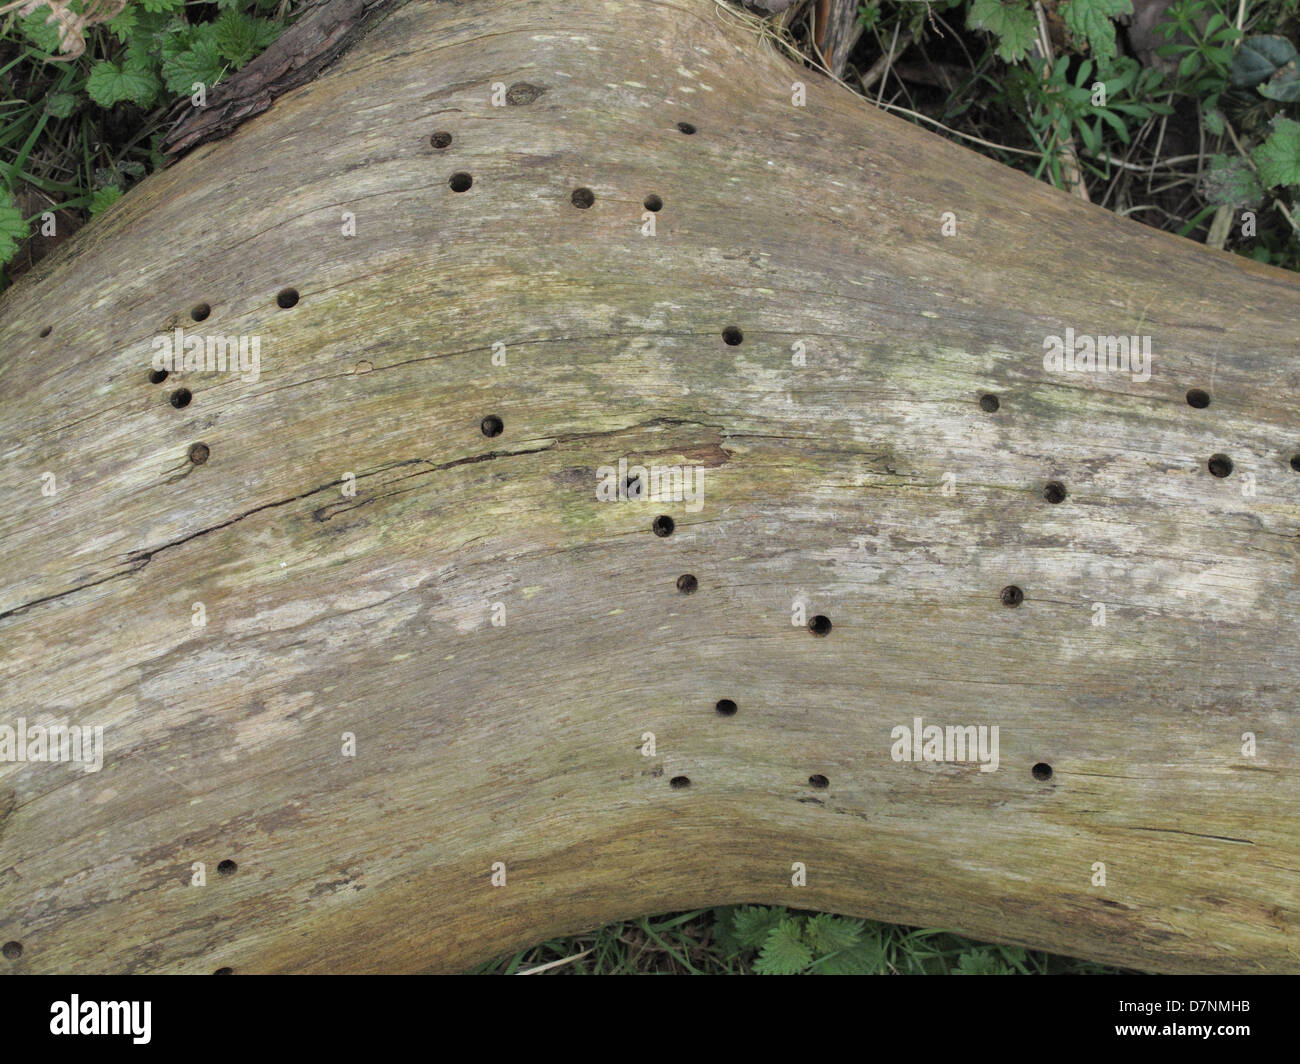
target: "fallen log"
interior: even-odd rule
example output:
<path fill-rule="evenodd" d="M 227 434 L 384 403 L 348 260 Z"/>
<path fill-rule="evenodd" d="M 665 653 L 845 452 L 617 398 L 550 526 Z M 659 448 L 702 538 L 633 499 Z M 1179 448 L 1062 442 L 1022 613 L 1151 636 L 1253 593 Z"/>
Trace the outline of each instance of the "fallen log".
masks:
<path fill-rule="evenodd" d="M 453 971 L 527 943 L 631 914 L 746 900 L 852 913 L 1160 971 L 1298 971 L 1296 625 L 1300 500 L 1296 278 L 1117 218 L 893 118 L 772 52 L 714 0 L 414 0 L 390 14 L 313 81 L 154 176 L 21 280 L 0 305 L 0 455 L 4 470 L 0 776 L 0 966 L 13 972 Z"/>

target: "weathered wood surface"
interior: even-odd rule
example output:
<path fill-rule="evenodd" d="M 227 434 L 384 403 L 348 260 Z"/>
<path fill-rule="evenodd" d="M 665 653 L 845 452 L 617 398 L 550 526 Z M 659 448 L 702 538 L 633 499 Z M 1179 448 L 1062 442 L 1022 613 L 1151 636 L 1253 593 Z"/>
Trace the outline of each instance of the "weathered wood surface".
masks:
<path fill-rule="evenodd" d="M 6 718 L 104 727 L 104 767 L 0 763 L 0 941 L 22 944 L 6 971 L 205 972 L 455 970 L 512 947 L 628 914 L 743 900 L 839 910 L 1160 970 L 1300 970 L 1296 682 L 1300 425 L 1297 279 L 1118 219 L 885 115 L 767 51 L 709 0 L 412 0 L 310 85 L 146 183 L 20 283 L 0 305 L 0 453 L 4 482 L 0 681 Z M 261 338 L 261 378 L 189 371 L 150 384 L 151 341 L 175 328 Z M 1152 378 L 1045 371 L 1043 342 L 1065 332 L 1152 336 Z M 597 468 L 622 459 L 705 469 L 703 505 L 596 502 Z M 892 760 L 892 728 L 925 723 L 1000 727 L 1000 767 Z M 492 106 L 496 83 L 544 88 L 531 102 Z M 791 623 L 794 603 L 834 622 L 824 639 Z M 655 236 L 643 236 L 644 199 L 661 196 Z M 791 81 L 808 80 L 807 107 L 791 106 Z M 1226 479 L 1206 470 L 1217 452 L 1235 463 Z M 651 533 L 658 512 L 676 519 L 672 537 Z M 1055 479 L 1069 494 L 1054 506 L 1041 493 Z"/>

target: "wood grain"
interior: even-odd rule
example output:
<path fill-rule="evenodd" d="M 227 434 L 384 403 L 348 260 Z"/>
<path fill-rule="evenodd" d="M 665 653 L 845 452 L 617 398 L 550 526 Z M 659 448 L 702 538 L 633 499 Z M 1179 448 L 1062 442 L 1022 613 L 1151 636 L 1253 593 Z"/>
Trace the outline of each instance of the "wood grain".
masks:
<path fill-rule="evenodd" d="M 22 943 L 10 972 L 451 971 L 551 935 L 638 913 L 741 900 L 837 910 L 1165 971 L 1297 971 L 1300 848 L 1295 667 L 1300 498 L 1296 278 L 1139 227 L 892 118 L 772 54 L 710 0 L 412 0 L 311 83 L 144 184 L 21 280 L 0 305 L 0 461 L 3 465 L 0 719 L 104 727 L 104 767 L 0 762 L 0 941 Z M 176 328 L 260 338 L 260 378 L 190 371 L 150 384 L 152 339 Z M 1152 376 L 1046 372 L 1043 339 L 1065 333 L 1150 336 Z M 893 761 L 891 731 L 920 717 L 931 724 L 1000 728 L 998 771 L 966 763 Z M 599 468 L 621 460 L 704 469 L 703 504 L 596 501 Z M 797 606 L 834 624 L 820 639 L 798 623 Z M 1225 479 L 1207 471 L 1218 452 L 1235 464 Z M 807 106 L 791 106 L 792 81 L 808 81 Z"/>

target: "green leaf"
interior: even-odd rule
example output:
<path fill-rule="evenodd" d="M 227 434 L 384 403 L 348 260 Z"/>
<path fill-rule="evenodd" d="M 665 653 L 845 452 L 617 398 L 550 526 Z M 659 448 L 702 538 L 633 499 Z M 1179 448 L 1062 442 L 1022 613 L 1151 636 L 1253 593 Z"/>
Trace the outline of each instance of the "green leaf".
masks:
<path fill-rule="evenodd" d="M 107 24 L 109 29 L 117 38 L 120 43 L 127 43 L 138 27 L 138 8 L 132 4 L 128 4 L 113 18 Z"/>
<path fill-rule="evenodd" d="M 183 95 L 191 94 L 194 83 L 201 83 L 209 88 L 217 81 L 224 68 L 217 44 L 210 37 L 199 37 L 192 48 L 165 60 L 162 69 L 164 81 L 171 92 Z"/>
<path fill-rule="evenodd" d="M 1258 204 L 1263 195 L 1263 191 L 1253 170 L 1245 159 L 1235 156 L 1213 155 L 1202 181 L 1202 190 L 1206 199 L 1215 206 L 1245 206 Z"/>
<path fill-rule="evenodd" d="M 1259 92 L 1265 97 L 1283 102 L 1300 102 L 1300 71 L 1294 58 L 1284 66 L 1275 71 L 1270 79 L 1259 86 Z"/>
<path fill-rule="evenodd" d="M 185 0 L 141 0 L 143 8 L 146 12 L 153 13 L 171 12 L 183 10 L 184 6 Z"/>
<path fill-rule="evenodd" d="M 1296 58 L 1296 48 L 1284 37 L 1268 35 L 1246 37 L 1231 64 L 1231 81 L 1234 86 L 1250 87 L 1272 76 L 1274 72 Z"/>
<path fill-rule="evenodd" d="M 770 932 L 755 964 L 755 970 L 758 974 L 771 975 L 791 975 L 803 973 L 812 962 L 812 954 L 809 948 L 801 939 L 799 921 L 794 918 L 785 918 Z"/>
<path fill-rule="evenodd" d="M 1016 62 L 1023 58 L 1036 37 L 1037 27 L 1036 19 L 1026 0 L 973 0 L 967 18 L 967 27 L 992 33 L 998 38 L 997 55 L 1008 63 Z"/>
<path fill-rule="evenodd" d="M 108 186 L 94 191 L 89 209 L 92 217 L 104 211 L 122 196 L 122 189 L 116 186 Z"/>
<path fill-rule="evenodd" d="M 27 238 L 29 229 L 14 201 L 9 193 L 0 190 L 0 265 L 11 261 L 19 249 L 19 242 Z"/>
<path fill-rule="evenodd" d="M 959 975 L 1002 975 L 1011 974 L 1000 958 L 986 947 L 982 947 L 965 951 L 959 955 L 958 962 L 952 974 Z"/>
<path fill-rule="evenodd" d="M 1283 185 L 1300 185 L 1300 123 L 1279 115 L 1274 117 L 1271 131 L 1267 139 L 1252 151 L 1252 158 L 1259 171 L 1260 181 L 1266 188 Z"/>
<path fill-rule="evenodd" d="M 46 3 L 30 14 L 22 17 L 19 21 L 23 34 L 42 51 L 51 55 L 56 53 L 60 42 L 58 23 L 45 21 L 51 16 L 51 9 Z"/>
<path fill-rule="evenodd" d="M 56 92 L 49 97 L 46 102 L 46 109 L 54 118 L 67 118 L 76 110 L 80 102 L 79 98 L 76 94 L 63 92 Z"/>
<path fill-rule="evenodd" d="M 102 60 L 93 66 L 86 82 L 86 90 L 91 99 L 102 107 L 109 108 L 121 102 L 131 102 L 146 107 L 155 96 L 159 87 L 157 80 L 151 73 L 129 63 L 124 67 Z"/>
<path fill-rule="evenodd" d="M 871 975 L 882 971 L 884 958 L 884 948 L 881 942 L 873 936 L 873 938 L 815 960 L 809 970 L 809 974 L 836 975 Z"/>
<path fill-rule="evenodd" d="M 269 20 L 256 18 L 233 11 L 227 11 L 221 15 L 213 25 L 215 41 L 221 52 L 236 68 L 240 68 L 266 48 L 278 35 L 280 28 Z"/>
<path fill-rule="evenodd" d="M 736 939 L 743 949 L 758 949 L 763 945 L 769 934 L 787 915 L 785 908 L 760 906 L 746 906 L 736 910 L 732 918 L 732 928 Z"/>
<path fill-rule="evenodd" d="M 805 930 L 805 937 L 812 950 L 819 956 L 847 949 L 859 943 L 864 925 L 864 921 L 824 914 L 819 914 L 808 919 Z"/>
<path fill-rule="evenodd" d="M 1075 40 L 1086 40 L 1093 55 L 1102 62 L 1112 59 L 1117 55 L 1114 25 L 1111 20 L 1117 16 L 1133 14 L 1132 0 L 1067 0 L 1060 6 L 1060 13 Z"/>

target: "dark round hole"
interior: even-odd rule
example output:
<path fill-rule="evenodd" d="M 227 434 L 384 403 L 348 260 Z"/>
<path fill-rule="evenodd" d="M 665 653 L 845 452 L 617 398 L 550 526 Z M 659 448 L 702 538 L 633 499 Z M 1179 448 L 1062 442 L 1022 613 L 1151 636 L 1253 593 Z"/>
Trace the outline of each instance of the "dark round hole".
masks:
<path fill-rule="evenodd" d="M 200 303 L 191 308 L 190 315 L 194 321 L 199 322 L 205 320 L 211 314 L 211 307 L 206 303 Z"/>
<path fill-rule="evenodd" d="M 979 401 L 979 405 L 982 410 L 990 413 L 995 412 L 999 409 L 1000 403 L 999 399 L 995 394 L 987 393 L 980 396 Z"/>
<path fill-rule="evenodd" d="M 189 405 L 192 399 L 192 394 L 190 390 L 186 388 L 178 388 L 170 395 L 170 402 L 173 407 L 178 409 L 183 408 Z"/>
<path fill-rule="evenodd" d="M 574 206 L 580 209 L 588 209 L 594 204 L 595 196 L 591 189 L 587 188 L 577 188 L 571 195 L 571 201 Z"/>
<path fill-rule="evenodd" d="M 48 337 L 52 331 L 52 326 L 46 326 L 40 331 L 39 336 L 42 338 Z"/>
<path fill-rule="evenodd" d="M 1195 408 L 1200 409 L 1206 408 L 1210 403 L 1210 396 L 1206 391 L 1199 389 L 1191 389 L 1186 394 L 1186 400 L 1189 405 Z"/>
<path fill-rule="evenodd" d="M 673 534 L 675 527 L 675 522 L 670 516 L 664 515 L 660 515 L 655 518 L 652 524 L 652 529 L 655 535 L 661 537 L 667 537 Z"/>
<path fill-rule="evenodd" d="M 653 212 L 657 212 L 661 210 L 663 206 L 663 201 L 661 197 L 655 194 L 649 194 L 644 201 L 644 206 L 646 210 Z"/>
<path fill-rule="evenodd" d="M 496 415 L 488 415 L 483 418 L 480 425 L 483 435 L 490 438 L 498 436 L 503 432 L 504 426 L 502 419 Z"/>
<path fill-rule="evenodd" d="M 150 371 L 149 376 L 150 383 L 156 384 L 161 383 L 167 379 L 170 373 L 165 369 L 155 369 Z"/>
<path fill-rule="evenodd" d="M 230 967 L 222 967 L 213 972 L 214 975 L 225 976 L 233 975 L 233 969 Z"/>
<path fill-rule="evenodd" d="M 670 781 L 670 786 L 674 789 L 684 789 L 690 787 L 690 779 L 685 776 L 675 776 Z"/>
<path fill-rule="evenodd" d="M 1023 602 L 1024 594 L 1020 587 L 1013 585 L 1008 585 L 1002 589 L 1000 596 L 1003 605 L 1010 608 L 1018 607 Z"/>
<path fill-rule="evenodd" d="M 832 623 L 829 618 L 823 615 L 815 615 L 808 623 L 809 630 L 816 636 L 825 636 L 832 630 Z"/>
<path fill-rule="evenodd" d="M 1226 478 L 1233 472 L 1233 464 L 1231 460 L 1228 456 L 1221 454 L 1216 454 L 1209 459 L 1208 466 L 1209 472 L 1214 476 L 1218 478 Z"/>
<path fill-rule="evenodd" d="M 445 131 L 440 131 L 432 134 L 429 140 L 431 147 L 438 149 L 444 149 L 450 146 L 453 140 L 452 134 Z"/>
<path fill-rule="evenodd" d="M 201 465 L 207 462 L 210 455 L 210 450 L 207 444 L 201 443 L 195 443 L 189 450 L 189 460 L 196 465 Z"/>
<path fill-rule="evenodd" d="M 238 867 L 235 861 L 228 859 L 221 861 L 217 867 L 218 874 L 222 876 L 229 876 L 235 874 Z"/>
<path fill-rule="evenodd" d="M 1054 504 L 1058 504 L 1064 501 L 1067 495 L 1065 487 L 1062 483 L 1055 481 L 1051 481 L 1044 486 L 1043 495 L 1044 499 L 1049 503 Z"/>
<path fill-rule="evenodd" d="M 697 131 L 696 127 L 688 122 L 679 122 L 677 125 L 677 129 L 682 133 L 688 135 L 694 135 Z"/>
<path fill-rule="evenodd" d="M 724 329 L 722 335 L 724 342 L 730 346 L 739 346 L 743 341 L 743 333 L 738 327 L 730 326 Z"/>
<path fill-rule="evenodd" d="M 288 309 L 294 307 L 299 301 L 299 294 L 297 290 L 292 288 L 285 288 L 278 293 L 276 299 L 277 305 L 282 309 Z"/>
<path fill-rule="evenodd" d="M 815 774 L 809 777 L 809 785 L 814 788 L 819 789 L 826 789 L 829 785 L 829 780 L 825 775 Z"/>
<path fill-rule="evenodd" d="M 15 960 L 21 957 L 23 951 L 23 947 L 21 943 L 16 941 L 5 942 L 0 951 L 6 959 Z"/>
<path fill-rule="evenodd" d="M 720 699 L 715 705 L 715 709 L 718 714 L 724 716 L 732 716 L 736 714 L 738 708 L 736 703 L 732 700 L 728 699 Z"/>
<path fill-rule="evenodd" d="M 460 193 L 469 190 L 473 182 L 472 176 L 466 172 L 457 172 L 452 174 L 449 180 L 449 186 L 453 192 Z"/>
<path fill-rule="evenodd" d="M 1040 762 L 1034 765 L 1031 771 L 1034 778 L 1040 781 L 1047 781 L 1051 779 L 1053 775 L 1053 769 L 1049 764 Z"/>
<path fill-rule="evenodd" d="M 698 587 L 698 580 L 693 574 L 683 574 L 677 578 L 676 586 L 679 591 L 687 594 L 695 592 Z"/>
<path fill-rule="evenodd" d="M 1300 472 L 1300 454 L 1296 454 L 1290 460 L 1290 466 L 1293 471 Z"/>

